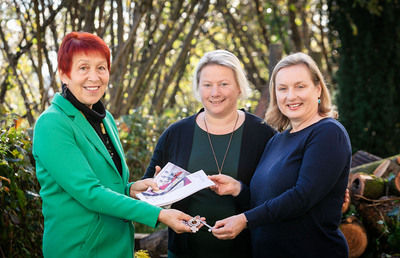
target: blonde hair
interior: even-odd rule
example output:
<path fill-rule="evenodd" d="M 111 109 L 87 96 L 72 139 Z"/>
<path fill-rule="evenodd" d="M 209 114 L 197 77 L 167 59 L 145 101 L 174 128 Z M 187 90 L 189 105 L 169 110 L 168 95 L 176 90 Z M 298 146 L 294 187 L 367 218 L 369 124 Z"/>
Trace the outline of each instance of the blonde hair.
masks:
<path fill-rule="evenodd" d="M 332 105 L 329 89 L 327 87 L 323 76 L 314 60 L 308 55 L 300 52 L 290 55 L 281 60 L 275 67 L 272 73 L 269 84 L 270 100 L 269 106 L 266 113 L 265 119 L 267 122 L 269 124 L 276 129 L 281 132 L 287 129 L 290 124 L 290 120 L 279 110 L 277 102 L 275 82 L 277 73 L 283 68 L 289 67 L 294 65 L 303 64 L 307 66 L 310 72 L 312 80 L 315 86 L 320 85 L 321 87 L 321 94 L 320 98 L 321 102 L 318 106 L 318 115 L 325 117 L 331 117 L 337 119 L 339 114 L 334 109 Z"/>
<path fill-rule="evenodd" d="M 193 91 L 195 98 L 199 101 L 201 101 L 200 97 L 199 88 L 200 74 L 203 68 L 209 65 L 219 65 L 227 67 L 232 69 L 237 84 L 241 93 L 240 92 L 239 99 L 246 99 L 251 91 L 244 69 L 243 69 L 239 60 L 235 55 L 228 51 L 224 50 L 215 50 L 205 53 L 198 63 L 194 73 L 194 77 L 192 81 Z"/>

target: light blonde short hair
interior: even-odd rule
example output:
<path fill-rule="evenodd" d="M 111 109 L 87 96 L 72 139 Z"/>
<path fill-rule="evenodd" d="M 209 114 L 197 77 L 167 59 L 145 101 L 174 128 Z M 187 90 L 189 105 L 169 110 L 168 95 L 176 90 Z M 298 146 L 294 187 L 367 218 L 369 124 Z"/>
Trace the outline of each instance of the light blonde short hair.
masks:
<path fill-rule="evenodd" d="M 200 74 L 203 68 L 209 65 L 219 65 L 231 68 L 234 73 L 235 79 L 241 93 L 240 92 L 239 99 L 246 99 L 251 91 L 244 69 L 243 69 L 239 60 L 235 55 L 228 51 L 224 50 L 216 50 L 205 53 L 198 63 L 194 73 L 194 77 L 192 83 L 193 89 L 193 93 L 195 97 L 198 101 L 202 101 L 200 99 L 199 88 Z"/>

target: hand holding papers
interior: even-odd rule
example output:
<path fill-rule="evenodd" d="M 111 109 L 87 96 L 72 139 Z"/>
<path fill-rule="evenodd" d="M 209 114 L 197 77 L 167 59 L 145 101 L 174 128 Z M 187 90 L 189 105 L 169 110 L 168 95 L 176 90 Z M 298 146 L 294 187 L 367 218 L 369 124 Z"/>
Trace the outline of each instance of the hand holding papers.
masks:
<path fill-rule="evenodd" d="M 187 171 L 169 162 L 157 175 L 154 180 L 159 187 L 159 191 L 154 191 L 151 189 L 136 195 L 139 199 L 147 202 L 153 205 L 158 206 L 166 206 L 185 198 L 198 191 L 211 186 L 215 184 L 210 180 L 209 180 L 203 170 L 198 171 L 194 173 L 190 173 Z"/>

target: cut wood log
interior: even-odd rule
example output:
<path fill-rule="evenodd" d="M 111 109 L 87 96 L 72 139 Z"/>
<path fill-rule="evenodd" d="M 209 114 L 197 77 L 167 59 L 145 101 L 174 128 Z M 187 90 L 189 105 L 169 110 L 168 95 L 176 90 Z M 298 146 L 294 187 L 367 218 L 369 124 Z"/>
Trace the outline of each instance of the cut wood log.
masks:
<path fill-rule="evenodd" d="M 348 181 L 347 189 L 350 189 L 352 180 L 353 174 L 349 174 Z"/>
<path fill-rule="evenodd" d="M 386 160 L 388 159 L 391 160 L 398 160 L 396 159 L 400 158 L 400 154 L 399 154 L 392 156 L 385 159 L 361 165 L 350 169 L 350 173 L 353 174 L 360 172 L 362 172 L 368 174 L 372 174 L 375 169 L 382 163 Z"/>
<path fill-rule="evenodd" d="M 374 175 L 377 177 L 384 177 L 384 178 L 388 177 L 390 173 L 397 174 L 400 170 L 400 166 L 395 163 L 395 162 L 389 159 L 385 159 L 374 171 L 373 174 Z"/>
<path fill-rule="evenodd" d="M 360 172 L 362 172 L 368 174 L 372 174 L 372 173 L 383 161 L 384 160 L 380 160 L 373 162 L 364 164 L 356 167 L 351 168 L 350 170 L 350 174 L 354 174 Z"/>
<path fill-rule="evenodd" d="M 349 250 L 349 257 L 352 258 L 359 257 L 363 254 L 366 249 L 368 244 L 368 240 L 366 231 L 364 226 L 360 220 L 356 216 L 352 215 L 345 219 L 339 227 L 345 237 L 348 244 Z"/>
<path fill-rule="evenodd" d="M 400 196 L 400 173 L 397 173 L 397 176 L 396 176 L 389 180 L 388 185 L 388 190 L 390 195 Z"/>
<path fill-rule="evenodd" d="M 150 235 L 151 234 L 145 233 L 135 233 L 134 235 L 135 247 L 134 245 L 135 251 L 138 251 L 140 248 L 140 241 L 144 238 Z"/>
<path fill-rule="evenodd" d="M 351 165 L 352 167 L 356 167 L 361 165 L 373 162 L 378 160 L 382 160 L 382 158 L 362 150 L 358 150 L 357 152 L 352 155 L 352 160 Z"/>
<path fill-rule="evenodd" d="M 387 229 L 393 226 L 395 221 L 387 214 L 394 210 L 398 205 L 399 197 L 391 196 L 384 196 L 376 200 L 369 200 L 373 203 L 368 203 L 364 201 L 359 203 L 357 206 L 357 210 L 361 217 L 368 232 L 376 237 L 382 238 L 382 240 L 388 236 L 389 232 Z"/>
<path fill-rule="evenodd" d="M 150 251 L 149 252 L 150 257 L 159 257 L 163 255 L 167 254 L 168 238 L 168 229 L 166 228 L 151 234 L 148 236 L 144 238 L 139 241 L 139 247 L 137 248 L 142 249 Z"/>
<path fill-rule="evenodd" d="M 388 174 L 388 169 L 390 165 L 391 161 L 387 159 L 388 160 L 384 160 L 372 173 L 372 174 L 377 177 L 386 177 L 389 173 Z"/>
<path fill-rule="evenodd" d="M 350 191 L 353 196 L 358 195 L 371 199 L 377 199 L 384 195 L 385 191 L 385 188 L 387 180 L 382 178 L 378 178 L 373 175 L 371 175 L 363 173 L 357 173 L 352 176 L 352 180 L 350 186 Z"/>

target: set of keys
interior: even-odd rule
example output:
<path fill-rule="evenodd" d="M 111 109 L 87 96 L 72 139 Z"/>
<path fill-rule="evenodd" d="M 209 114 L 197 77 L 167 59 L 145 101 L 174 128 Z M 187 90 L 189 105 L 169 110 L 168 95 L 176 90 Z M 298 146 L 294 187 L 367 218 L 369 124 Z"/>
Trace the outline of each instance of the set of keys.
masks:
<path fill-rule="evenodd" d="M 208 227 L 208 231 L 211 232 L 213 228 L 205 222 L 204 221 L 200 219 L 200 216 L 196 216 L 192 218 L 187 222 L 185 220 L 184 223 L 188 225 L 193 233 L 195 233 L 199 230 L 198 226 L 201 224 L 206 225 L 204 226 Z"/>

